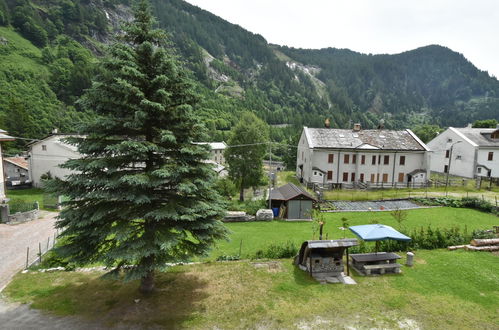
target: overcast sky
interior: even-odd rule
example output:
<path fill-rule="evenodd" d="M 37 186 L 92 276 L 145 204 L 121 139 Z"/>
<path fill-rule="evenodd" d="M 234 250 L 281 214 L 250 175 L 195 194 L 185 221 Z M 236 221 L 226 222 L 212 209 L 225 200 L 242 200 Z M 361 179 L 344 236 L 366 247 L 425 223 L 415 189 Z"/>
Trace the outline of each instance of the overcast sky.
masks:
<path fill-rule="evenodd" d="M 270 43 L 305 48 L 323 48 L 327 47 L 346 48 L 365 53 L 397 53 L 431 44 L 439 44 L 461 53 L 477 67 L 499 78 L 499 0 L 359 0 L 226 0 L 186 0 L 189 2 L 213 13 L 232 23 L 237 24 L 252 32 L 260 34 Z"/>

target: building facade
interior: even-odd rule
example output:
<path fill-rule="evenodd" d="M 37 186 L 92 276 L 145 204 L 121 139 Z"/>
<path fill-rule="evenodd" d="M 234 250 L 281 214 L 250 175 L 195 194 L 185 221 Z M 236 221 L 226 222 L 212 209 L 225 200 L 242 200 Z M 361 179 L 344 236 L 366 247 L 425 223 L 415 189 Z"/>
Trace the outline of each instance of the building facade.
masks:
<path fill-rule="evenodd" d="M 357 123 L 356 128 L 352 130 L 345 129 L 313 128 L 304 127 L 298 146 L 296 175 L 302 182 L 349 188 L 418 186 L 425 184 L 429 176 L 429 149 L 411 130 L 396 131 L 380 129 L 376 130 L 362 130 Z"/>
<path fill-rule="evenodd" d="M 0 144 L 0 158 L 2 158 L 0 162 L 0 194 L 0 203 L 4 203 L 6 199 L 6 184 L 4 174 L 3 157 L 3 153 L 1 143 Z M 14 137 L 8 136 L 6 131 L 0 129 L 0 142 L 14 141 Z M 5 208 L 1 208 L 2 218 L 3 220 L 3 215 Z"/>
<path fill-rule="evenodd" d="M 29 171 L 28 162 L 25 157 L 3 157 L 3 163 L 4 177 L 8 185 L 13 186 L 25 184 L 30 182 L 29 177 Z"/>
<path fill-rule="evenodd" d="M 495 128 L 473 128 L 469 124 L 466 128 L 458 128 L 450 127 L 428 143 L 428 147 L 432 150 L 431 170 L 440 173 L 450 173 L 448 174 L 469 178 L 480 177 L 488 177 L 499 178 L 499 125 Z"/>
<path fill-rule="evenodd" d="M 52 177 L 62 178 L 74 172 L 71 170 L 59 167 L 69 159 L 76 159 L 81 157 L 75 146 L 65 143 L 64 138 L 70 137 L 70 135 L 62 134 L 54 134 L 44 138 L 44 139 L 29 144 L 28 160 L 29 166 L 29 175 L 35 187 L 40 187 L 41 185 L 42 176 L 49 175 Z"/>

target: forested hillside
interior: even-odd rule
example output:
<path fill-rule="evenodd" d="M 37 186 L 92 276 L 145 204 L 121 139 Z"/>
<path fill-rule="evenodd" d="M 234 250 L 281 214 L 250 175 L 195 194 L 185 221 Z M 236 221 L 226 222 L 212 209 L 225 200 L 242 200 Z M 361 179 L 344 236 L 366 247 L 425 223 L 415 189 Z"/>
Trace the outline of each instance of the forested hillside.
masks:
<path fill-rule="evenodd" d="M 151 0 L 159 26 L 168 32 L 174 50 L 191 72 L 191 77 L 202 100 L 199 112 L 215 139 L 227 139 L 226 133 L 237 121 L 241 112 L 249 109 L 270 124 L 290 124 L 272 130 L 273 140 L 289 139 L 298 132 L 301 125 L 321 126 L 325 117 L 330 117 L 335 127 L 347 127 L 353 122 L 361 122 L 364 127 L 375 127 L 382 118 L 388 128 L 408 127 L 418 124 L 463 125 L 476 119 L 499 118 L 499 81 L 475 67 L 461 55 L 445 47 L 429 46 L 395 55 L 368 55 L 341 49 L 308 50 L 269 45 L 263 37 L 256 35 L 181 0 Z M 90 83 L 100 56 L 104 53 L 106 45 L 119 31 L 119 20 L 130 20 L 129 2 L 124 0 L 0 0 L 0 126 L 17 136 L 37 138 L 57 127 L 62 131 L 75 131 L 78 123 L 91 117 L 92 113 L 83 112 L 76 101 Z M 8 146 L 13 150 L 23 148 L 22 140 Z"/>

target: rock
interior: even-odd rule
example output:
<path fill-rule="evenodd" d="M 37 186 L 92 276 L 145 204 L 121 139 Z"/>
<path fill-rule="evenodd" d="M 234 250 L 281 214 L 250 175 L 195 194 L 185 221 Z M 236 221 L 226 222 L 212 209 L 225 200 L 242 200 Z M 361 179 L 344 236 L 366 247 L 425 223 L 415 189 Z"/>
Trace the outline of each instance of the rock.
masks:
<path fill-rule="evenodd" d="M 228 211 L 226 214 L 226 215 L 223 220 L 225 222 L 244 222 L 251 221 L 251 217 L 246 214 L 246 212 L 232 211 Z"/>
<path fill-rule="evenodd" d="M 140 299 L 135 299 L 134 301 L 135 303 L 139 303 L 140 301 Z"/>
<path fill-rule="evenodd" d="M 30 271 L 26 269 L 24 270 L 20 273 L 25 274 L 29 272 Z"/>
<path fill-rule="evenodd" d="M 259 221 L 269 221 L 273 220 L 273 211 L 270 209 L 261 209 L 257 211 L 256 216 L 256 220 Z"/>

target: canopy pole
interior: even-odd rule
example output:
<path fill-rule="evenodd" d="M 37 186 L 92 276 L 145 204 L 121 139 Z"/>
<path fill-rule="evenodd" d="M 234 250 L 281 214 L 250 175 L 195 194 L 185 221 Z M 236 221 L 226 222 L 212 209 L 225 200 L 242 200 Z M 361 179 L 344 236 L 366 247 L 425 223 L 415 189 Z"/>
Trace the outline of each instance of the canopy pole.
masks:
<path fill-rule="evenodd" d="M 350 274 L 349 269 L 349 247 L 347 247 L 346 250 L 346 260 L 347 276 L 351 275 Z"/>

